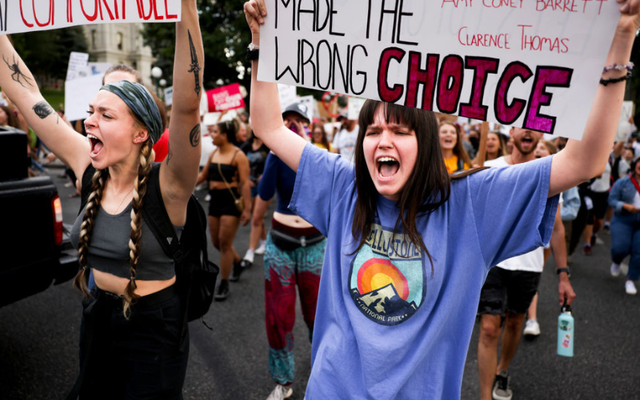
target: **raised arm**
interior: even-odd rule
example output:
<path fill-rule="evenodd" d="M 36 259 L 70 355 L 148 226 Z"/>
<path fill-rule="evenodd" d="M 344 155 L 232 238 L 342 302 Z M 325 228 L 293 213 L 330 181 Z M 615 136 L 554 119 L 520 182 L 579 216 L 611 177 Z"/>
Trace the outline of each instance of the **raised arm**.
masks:
<path fill-rule="evenodd" d="M 198 170 L 201 151 L 201 132 L 199 112 L 199 108 L 202 85 L 204 62 L 203 48 L 196 4 L 196 0 L 182 0 L 182 20 L 176 24 L 175 56 L 174 60 L 173 79 L 174 90 L 173 97 L 172 117 L 169 129 L 169 147 L 168 154 L 163 163 L 160 176 L 163 198 L 170 214 L 175 199 L 178 206 L 185 205 L 195 186 L 198 175 Z"/>
<path fill-rule="evenodd" d="M 593 177 L 601 175 L 604 171 L 614 140 L 624 97 L 625 81 L 604 85 L 600 84 L 594 100 L 583 137 L 581 141 L 569 141 L 564 150 L 555 155 L 552 164 L 549 191 L 549 196 L 555 195 Z M 605 66 L 620 65 L 628 65 L 636 32 L 640 27 L 640 0 L 618 0 L 621 10 L 621 14 L 606 62 Z M 619 71 L 614 69 L 603 74 L 602 79 L 615 79 L 624 76 L 628 71 Z"/>
<path fill-rule="evenodd" d="M 258 60 L 253 60 L 252 67 L 251 102 L 250 109 L 254 133 L 284 162 L 293 170 L 297 172 L 299 163 L 306 141 L 285 127 L 280 111 L 280 105 L 277 85 L 273 83 L 261 82 L 257 80 L 258 66 Z M 250 0 L 244 4 L 245 15 L 252 34 L 252 43 L 259 47 L 260 39 L 260 25 L 264 24 L 264 19 L 267 15 L 264 0 Z"/>
<path fill-rule="evenodd" d="M 68 125 L 62 121 L 54 110 L 45 100 L 39 90 L 36 80 L 15 50 L 7 37 L 3 35 L 0 39 L 0 55 L 2 59 L 0 63 L 0 86 L 4 92 L 19 110 L 26 120 L 28 124 L 51 151 L 75 172 L 76 176 L 81 177 L 84 171 L 90 162 L 89 152 L 90 146 L 88 142 Z"/>

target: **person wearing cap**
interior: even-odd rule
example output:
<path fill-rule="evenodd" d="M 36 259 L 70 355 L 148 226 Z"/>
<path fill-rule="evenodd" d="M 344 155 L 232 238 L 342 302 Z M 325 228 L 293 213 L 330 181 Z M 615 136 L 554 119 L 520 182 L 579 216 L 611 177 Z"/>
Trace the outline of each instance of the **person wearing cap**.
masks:
<path fill-rule="evenodd" d="M 80 374 L 70 398 L 94 399 L 151 398 L 181 399 L 189 352 L 188 330 L 176 285 L 174 261 L 167 256 L 142 217 L 148 180 L 158 179 L 164 207 L 178 234 L 185 223 L 187 204 L 195 186 L 200 148 L 199 106 L 204 56 L 195 0 L 182 0 L 182 21 L 177 23 L 175 66 L 173 80 L 176 87 L 168 157 L 153 169 L 154 156 L 153 145 L 160 137 L 164 129 L 157 99 L 142 85 L 126 80 L 105 84 L 89 105 L 89 115 L 85 122 L 88 141 L 62 122 L 41 94 L 34 78 L 6 36 L 0 36 L 0 51 L 8 65 L 0 70 L 0 86 L 23 112 L 26 119 L 47 147 L 79 176 L 92 176 L 91 193 L 71 232 L 72 243 L 78 248 L 81 269 L 73 283 L 85 296 L 83 318 L 80 335 Z M 97 285 L 89 292 L 87 284 L 90 269 Z"/>
<path fill-rule="evenodd" d="M 291 385 L 294 379 L 293 328 L 295 320 L 296 298 L 296 285 L 300 294 L 301 306 L 304 320 L 309 330 L 309 340 L 312 338 L 320 279 L 326 243 L 325 237 L 312 225 L 289 210 L 288 206 L 292 197 L 296 173 L 272 152 L 267 158 L 264 171 L 258 187 L 258 197 L 253 217 L 255 221 L 261 221 L 267 209 L 267 202 L 277 193 L 277 206 L 272 218 L 271 230 L 267 236 L 264 258 L 265 282 L 265 311 L 266 329 L 269 346 L 269 371 L 276 385 L 267 400 L 278 400 L 288 397 L 292 394 Z M 282 115 L 286 127 L 308 140 L 307 130 L 309 119 L 306 105 L 295 103 L 286 108 Z"/>
<path fill-rule="evenodd" d="M 337 133 L 333 139 L 332 147 L 333 147 L 332 151 L 339 154 L 350 162 L 354 162 L 355 151 L 355 147 L 359 131 L 359 128 L 356 120 L 348 119 L 348 114 L 344 110 L 339 119 L 342 123 L 342 129 Z"/>

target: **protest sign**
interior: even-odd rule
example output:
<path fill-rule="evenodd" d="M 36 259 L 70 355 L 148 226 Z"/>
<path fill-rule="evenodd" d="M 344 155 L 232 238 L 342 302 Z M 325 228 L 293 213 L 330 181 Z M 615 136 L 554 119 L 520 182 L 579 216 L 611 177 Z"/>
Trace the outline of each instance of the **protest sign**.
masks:
<path fill-rule="evenodd" d="M 635 106 L 633 101 L 624 101 L 623 103 L 620 117 L 615 140 L 616 142 L 623 141 L 627 141 L 633 130 L 632 122 L 631 119 L 634 114 L 634 110 Z"/>
<path fill-rule="evenodd" d="M 72 121 L 84 119 L 88 117 L 87 112 L 89 105 L 99 91 L 102 86 L 102 82 L 103 74 L 97 74 L 88 76 L 83 78 L 79 78 L 65 82 L 65 114 L 68 120 Z"/>
<path fill-rule="evenodd" d="M 297 90 L 296 86 L 286 85 L 282 84 L 278 84 L 278 88 L 281 110 L 281 112 L 285 110 L 287 106 L 297 101 Z"/>
<path fill-rule="evenodd" d="M 181 17 L 181 0 L 34 0 L 28 1 L 8 0 L 0 1 L 0 34 L 6 34 L 56 29 L 77 25 L 84 25 L 100 23 L 162 22 L 178 22 Z"/>
<path fill-rule="evenodd" d="M 89 53 L 71 52 L 69 58 L 68 69 L 66 79 L 68 81 L 76 79 L 78 71 L 83 68 L 87 66 L 89 57 Z"/>
<path fill-rule="evenodd" d="M 164 95 L 165 103 L 167 107 L 172 106 L 173 87 L 169 87 L 164 89 Z"/>
<path fill-rule="evenodd" d="M 245 105 L 240 89 L 240 85 L 237 83 L 229 85 L 210 90 L 206 92 L 208 101 L 208 111 L 212 112 L 229 110 L 239 108 L 243 108 Z"/>
<path fill-rule="evenodd" d="M 267 2 L 268 16 L 261 31 L 259 79 L 336 92 L 456 115 L 533 129 L 579 139 L 584 129 L 620 13 L 616 1 L 566 0 L 433 0 L 426 1 L 382 0 L 364 0 L 303 2 L 274 0 Z"/>
<path fill-rule="evenodd" d="M 364 105 L 365 99 L 360 98 L 350 97 L 348 101 L 348 113 L 347 118 L 351 120 L 358 120 L 359 114 L 362 107 Z"/>

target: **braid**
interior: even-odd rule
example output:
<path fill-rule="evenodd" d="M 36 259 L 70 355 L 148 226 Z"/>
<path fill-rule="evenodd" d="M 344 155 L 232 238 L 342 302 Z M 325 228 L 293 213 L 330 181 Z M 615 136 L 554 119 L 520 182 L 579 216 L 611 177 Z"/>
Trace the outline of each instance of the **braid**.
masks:
<path fill-rule="evenodd" d="M 94 225 L 94 220 L 100 205 L 104 187 L 105 180 L 108 175 L 108 170 L 96 170 L 92 178 L 92 183 L 91 192 L 88 198 L 87 203 L 80 230 L 78 250 L 79 258 L 79 263 L 82 268 L 76 276 L 73 284 L 76 289 L 88 296 L 89 294 L 87 283 L 88 278 L 87 271 L 88 267 L 87 262 L 88 248 L 91 240 L 91 236 Z"/>
<path fill-rule="evenodd" d="M 134 186 L 131 215 L 131 229 L 129 245 L 130 253 L 130 271 L 131 275 L 129 283 L 125 289 L 124 294 L 124 305 L 123 310 L 125 317 L 129 318 L 131 305 L 135 303 L 140 296 L 135 293 L 137 286 L 135 282 L 137 265 L 141 254 L 142 216 L 142 211 L 143 199 L 146 193 L 148 180 L 155 156 L 152 146 L 151 140 L 148 140 L 142 148 L 140 155 L 140 163 L 138 169 L 138 175 L 135 181 Z"/>

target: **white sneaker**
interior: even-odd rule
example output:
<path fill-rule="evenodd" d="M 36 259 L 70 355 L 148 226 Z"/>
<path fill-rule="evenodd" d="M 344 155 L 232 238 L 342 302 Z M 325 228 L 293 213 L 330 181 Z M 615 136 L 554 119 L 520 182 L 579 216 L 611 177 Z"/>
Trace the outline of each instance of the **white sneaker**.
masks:
<path fill-rule="evenodd" d="M 523 332 L 525 336 L 536 336 L 540 335 L 540 329 L 539 324 L 536 319 L 528 319 L 525 324 L 525 328 Z"/>
<path fill-rule="evenodd" d="M 266 241 L 265 241 L 261 239 L 259 243 L 259 245 L 257 249 L 255 249 L 254 253 L 260 255 L 264 254 L 266 247 Z"/>
<path fill-rule="evenodd" d="M 637 294 L 637 290 L 635 285 L 633 281 L 629 280 L 627 280 L 625 286 L 626 293 L 630 295 L 635 295 Z"/>
<path fill-rule="evenodd" d="M 245 254 L 244 259 L 251 263 L 255 262 L 254 261 L 254 250 L 250 249 L 248 249 Z"/>
<path fill-rule="evenodd" d="M 204 199 L 205 202 L 209 202 L 211 199 L 211 195 L 209 194 L 207 194 Z"/>
<path fill-rule="evenodd" d="M 267 399 L 268 400 L 281 400 L 285 399 L 289 397 L 293 394 L 293 391 L 291 387 L 286 387 L 279 384 L 278 383 Z"/>
<path fill-rule="evenodd" d="M 620 264 L 612 263 L 610 269 L 611 276 L 616 277 L 620 276 L 621 266 Z"/>

